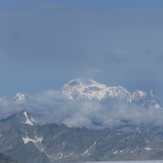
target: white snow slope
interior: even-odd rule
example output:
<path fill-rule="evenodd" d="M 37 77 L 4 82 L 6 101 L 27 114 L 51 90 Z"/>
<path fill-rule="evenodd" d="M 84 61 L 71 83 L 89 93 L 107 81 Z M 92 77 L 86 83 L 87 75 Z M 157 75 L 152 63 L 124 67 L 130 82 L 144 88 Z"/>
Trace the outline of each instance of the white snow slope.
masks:
<path fill-rule="evenodd" d="M 89 80 L 85 81 L 79 78 L 77 79 L 72 80 L 63 86 L 61 90 L 61 93 L 65 95 L 70 99 L 72 100 L 78 98 L 86 98 L 90 100 L 95 98 L 96 99 L 100 100 L 106 97 L 115 97 L 118 99 L 124 99 L 128 102 L 132 102 L 134 100 L 138 100 L 143 97 L 146 96 L 147 93 L 138 90 L 132 93 L 128 92 L 127 89 L 124 88 L 120 86 L 116 87 L 108 87 L 93 80 Z"/>

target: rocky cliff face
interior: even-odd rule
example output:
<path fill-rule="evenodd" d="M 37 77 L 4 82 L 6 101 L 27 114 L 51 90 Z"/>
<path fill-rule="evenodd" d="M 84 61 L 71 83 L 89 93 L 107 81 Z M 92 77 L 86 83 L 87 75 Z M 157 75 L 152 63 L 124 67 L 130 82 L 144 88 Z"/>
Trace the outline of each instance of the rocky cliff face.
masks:
<path fill-rule="evenodd" d="M 0 163 L 18 163 L 18 162 L 10 157 L 7 156 L 1 153 L 0 154 Z"/>

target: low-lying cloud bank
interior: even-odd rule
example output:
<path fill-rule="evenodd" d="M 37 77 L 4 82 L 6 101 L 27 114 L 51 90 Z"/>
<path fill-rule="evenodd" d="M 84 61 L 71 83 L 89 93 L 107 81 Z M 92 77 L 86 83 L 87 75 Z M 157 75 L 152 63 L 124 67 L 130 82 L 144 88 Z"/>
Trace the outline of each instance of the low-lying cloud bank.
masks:
<path fill-rule="evenodd" d="M 36 118 L 38 122 L 43 123 L 56 123 L 60 124 L 63 123 L 70 127 L 81 127 L 85 126 L 89 128 L 96 129 L 100 129 L 108 127 L 112 128 L 117 126 L 124 125 L 125 120 L 130 124 L 151 123 L 157 126 L 163 125 L 163 109 L 159 108 L 150 108 L 146 109 L 145 107 L 131 103 L 124 103 L 120 102 L 116 103 L 111 102 L 110 99 L 105 99 L 105 101 L 93 100 L 70 100 L 68 99 L 58 91 L 51 90 L 47 90 L 41 94 L 38 94 L 28 99 L 22 100 L 13 100 L 2 98 L 0 98 L 0 119 L 6 118 L 11 115 L 25 109 L 29 111 Z"/>

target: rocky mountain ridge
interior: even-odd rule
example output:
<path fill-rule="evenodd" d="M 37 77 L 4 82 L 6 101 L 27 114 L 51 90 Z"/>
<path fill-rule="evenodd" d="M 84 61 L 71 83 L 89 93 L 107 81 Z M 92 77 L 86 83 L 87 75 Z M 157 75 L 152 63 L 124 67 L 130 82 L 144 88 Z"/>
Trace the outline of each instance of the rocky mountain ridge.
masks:
<path fill-rule="evenodd" d="M 27 163 L 31 162 L 36 163 L 54 163 L 75 162 L 98 161 L 123 160 L 136 160 L 163 159 L 163 137 L 157 137 L 153 135 L 143 135 L 139 133 L 126 133 L 121 131 L 117 131 L 111 130 L 107 128 L 103 130 L 90 130 L 85 127 L 81 128 L 70 128 L 63 124 L 59 125 L 54 123 L 41 125 L 37 125 L 34 123 L 25 123 L 29 120 L 33 119 L 31 115 L 25 110 L 17 114 L 13 115 L 6 119 L 0 121 L 0 152 L 9 156 L 17 160 L 21 163 Z"/>

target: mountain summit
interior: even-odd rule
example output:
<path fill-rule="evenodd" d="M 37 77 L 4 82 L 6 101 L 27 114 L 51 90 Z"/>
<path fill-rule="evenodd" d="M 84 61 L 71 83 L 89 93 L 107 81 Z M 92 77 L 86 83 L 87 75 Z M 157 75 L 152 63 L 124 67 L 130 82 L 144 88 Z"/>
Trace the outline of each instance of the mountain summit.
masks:
<path fill-rule="evenodd" d="M 124 88 L 120 86 L 116 87 L 107 87 L 106 85 L 102 84 L 99 83 L 91 79 L 89 80 L 83 80 L 79 78 L 77 79 L 71 80 L 71 81 L 64 85 L 61 89 L 61 93 L 65 94 L 69 99 L 84 98 L 86 98 L 90 100 L 95 98 L 99 100 L 100 100 L 106 97 L 107 96 L 116 97 L 120 99 L 121 98 L 126 98 L 130 93 Z"/>
<path fill-rule="evenodd" d="M 30 99 L 32 97 L 27 94 L 18 93 L 10 100 L 20 100 L 18 101 L 23 100 Z"/>
<path fill-rule="evenodd" d="M 6 119 L 4 120 L 0 120 L 0 124 L 3 123 L 9 124 L 7 126 L 10 124 L 19 125 L 24 125 L 24 124 L 32 126 L 36 123 L 36 121 L 33 117 L 28 111 L 24 110 L 18 113 L 19 114 L 14 114 Z"/>
<path fill-rule="evenodd" d="M 113 87 L 115 86 L 109 87 L 105 86 L 107 85 L 101 84 L 91 79 L 89 80 L 85 80 L 78 78 L 79 79 L 74 79 L 69 82 L 62 87 L 60 91 L 63 94 L 68 98 L 71 100 L 82 99 L 86 99 L 90 100 L 94 99 L 101 100 L 110 97 L 129 103 L 133 102 L 139 104 L 140 106 L 140 104 L 146 107 L 153 106 L 156 108 L 160 108 L 161 106 L 155 95 L 154 90 L 152 90 L 148 93 L 138 90 L 134 91 L 136 92 L 131 93 L 125 88 L 121 86 Z"/>

